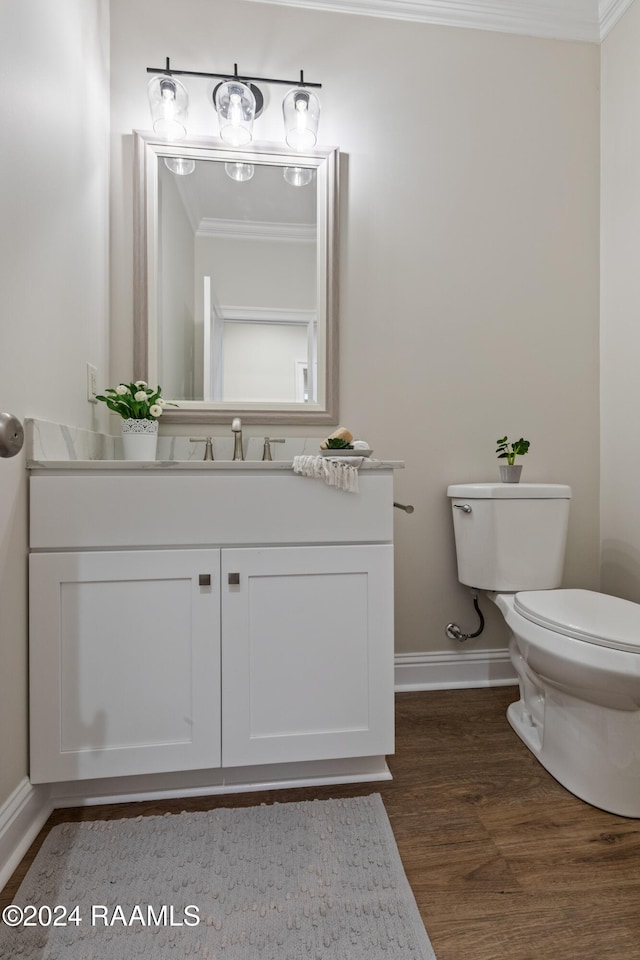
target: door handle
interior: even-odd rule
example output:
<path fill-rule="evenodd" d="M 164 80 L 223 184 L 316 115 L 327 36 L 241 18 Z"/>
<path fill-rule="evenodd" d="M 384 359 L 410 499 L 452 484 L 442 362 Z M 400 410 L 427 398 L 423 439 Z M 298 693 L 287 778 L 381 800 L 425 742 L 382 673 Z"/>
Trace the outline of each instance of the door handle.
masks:
<path fill-rule="evenodd" d="M 21 422 L 14 416 L 7 413 L 0 413 L 0 457 L 10 458 L 16 455 L 21 451 L 24 440 L 24 432 Z"/>
<path fill-rule="evenodd" d="M 240 585 L 240 575 L 238 572 L 228 573 L 228 585 Z"/>

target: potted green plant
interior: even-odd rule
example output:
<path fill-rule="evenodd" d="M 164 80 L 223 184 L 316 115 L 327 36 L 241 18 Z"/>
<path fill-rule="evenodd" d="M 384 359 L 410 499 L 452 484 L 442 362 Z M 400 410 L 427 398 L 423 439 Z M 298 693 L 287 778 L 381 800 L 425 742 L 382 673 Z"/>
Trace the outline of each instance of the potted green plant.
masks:
<path fill-rule="evenodd" d="M 522 465 L 516 465 L 515 460 L 516 456 L 524 456 L 528 451 L 530 446 L 530 442 L 522 438 L 516 441 L 511 442 L 506 435 L 496 441 L 498 446 L 496 452 L 498 455 L 498 459 L 506 459 L 507 463 L 500 465 L 500 477 L 502 482 L 516 483 L 519 482 L 522 469 Z"/>
<path fill-rule="evenodd" d="M 160 386 L 154 389 L 148 386 L 145 381 L 140 380 L 127 384 L 121 383 L 115 388 L 107 388 L 104 395 L 96 395 L 96 399 L 105 403 L 110 410 L 122 418 L 121 422 L 124 458 L 136 460 L 154 460 L 155 456 L 158 431 L 158 420 L 167 404 L 172 406 L 162 399 Z"/>

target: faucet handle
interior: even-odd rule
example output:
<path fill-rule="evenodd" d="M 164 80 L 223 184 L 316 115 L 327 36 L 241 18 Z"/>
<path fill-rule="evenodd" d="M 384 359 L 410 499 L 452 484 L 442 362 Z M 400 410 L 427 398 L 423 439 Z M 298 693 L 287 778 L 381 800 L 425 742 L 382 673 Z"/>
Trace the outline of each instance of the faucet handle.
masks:
<path fill-rule="evenodd" d="M 208 437 L 190 437 L 189 440 L 194 443 L 201 442 L 205 443 L 205 448 L 203 460 L 206 461 L 214 461 L 212 437 Z"/>
<path fill-rule="evenodd" d="M 273 443 L 284 443 L 286 438 L 274 438 L 264 437 L 264 444 L 262 460 L 265 461 L 272 461 L 271 449 L 270 445 Z"/>

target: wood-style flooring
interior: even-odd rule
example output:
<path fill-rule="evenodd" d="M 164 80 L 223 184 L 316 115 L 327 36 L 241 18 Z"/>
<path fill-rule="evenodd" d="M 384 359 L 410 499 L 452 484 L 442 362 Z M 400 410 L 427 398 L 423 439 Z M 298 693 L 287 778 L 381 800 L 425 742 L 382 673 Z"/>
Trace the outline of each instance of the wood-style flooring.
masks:
<path fill-rule="evenodd" d="M 517 687 L 410 693 L 397 695 L 397 753 L 389 759 L 393 782 L 219 796 L 173 801 L 56 810 L 0 897 L 0 907 L 10 902 L 49 827 L 68 820 L 103 819 L 269 802 L 381 793 L 404 865 L 438 960 L 640 960 L 640 821 L 614 816 L 591 807 L 569 794 L 542 768 L 510 728 L 505 717 L 506 706 L 516 697 Z"/>

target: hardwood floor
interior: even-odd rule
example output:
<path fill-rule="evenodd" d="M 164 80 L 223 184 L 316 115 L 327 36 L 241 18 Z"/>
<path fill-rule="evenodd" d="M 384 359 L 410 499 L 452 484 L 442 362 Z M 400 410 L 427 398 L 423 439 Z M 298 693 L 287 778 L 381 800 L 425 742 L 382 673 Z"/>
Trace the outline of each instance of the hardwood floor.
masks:
<path fill-rule="evenodd" d="M 389 816 L 408 877 L 439 960 L 640 960 L 640 822 L 604 813 L 576 799 L 547 774 L 513 732 L 505 719 L 506 706 L 516 697 L 516 687 L 412 693 L 397 695 L 397 753 L 388 760 L 395 780 L 388 783 L 277 791 L 195 799 L 57 810 L 0 896 L 0 906 L 10 903 L 48 828 L 60 822 L 84 819 L 103 819 L 279 801 L 381 793 Z"/>

